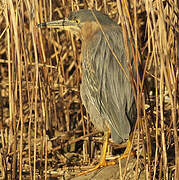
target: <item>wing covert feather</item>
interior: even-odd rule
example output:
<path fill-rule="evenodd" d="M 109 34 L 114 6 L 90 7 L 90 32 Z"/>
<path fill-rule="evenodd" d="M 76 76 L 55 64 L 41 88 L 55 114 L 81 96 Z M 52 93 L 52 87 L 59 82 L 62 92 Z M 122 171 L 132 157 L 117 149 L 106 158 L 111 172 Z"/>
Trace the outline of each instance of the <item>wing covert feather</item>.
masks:
<path fill-rule="evenodd" d="M 99 31 L 99 32 L 95 34 L 90 42 L 85 43 L 85 51 L 82 52 L 82 57 L 83 67 L 82 74 L 83 72 L 82 86 L 86 94 L 91 105 L 99 114 L 98 117 L 100 121 L 99 115 L 103 120 L 105 120 L 110 127 L 113 140 L 118 143 L 127 139 L 131 130 L 131 126 L 135 123 L 136 119 L 136 108 L 131 86 L 130 81 L 126 77 L 120 66 L 111 51 L 104 37 L 103 33 Z M 126 72 L 129 77 L 129 73 L 125 53 L 123 38 L 122 33 L 117 25 L 114 27 L 110 27 L 113 29 L 104 32 L 112 48 Z M 132 66 L 134 75 L 136 76 L 133 63 Z M 98 126 L 98 120 L 95 125 Z M 88 102 L 84 102 L 85 105 Z M 89 108 L 88 106 L 87 112 Z M 92 114 L 88 113 L 92 116 Z M 132 60 L 132 53 L 131 58 Z"/>

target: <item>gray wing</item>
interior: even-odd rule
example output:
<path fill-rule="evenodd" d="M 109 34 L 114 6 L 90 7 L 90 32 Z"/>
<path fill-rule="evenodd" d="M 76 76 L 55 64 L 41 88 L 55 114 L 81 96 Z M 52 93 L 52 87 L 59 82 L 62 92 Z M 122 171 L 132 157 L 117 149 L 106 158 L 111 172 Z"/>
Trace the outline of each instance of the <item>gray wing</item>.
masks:
<path fill-rule="evenodd" d="M 87 101 L 90 101 L 90 108 L 95 110 L 95 112 L 98 112 L 98 116 L 94 117 L 92 113 L 89 112 L 91 118 L 98 118 L 106 121 L 109 127 L 110 126 L 112 138 L 115 143 L 120 143 L 128 138 L 132 127 L 135 123 L 136 119 L 136 107 L 132 91 L 131 84 L 124 74 L 119 64 L 112 53 L 104 37 L 103 33 L 99 31 L 99 32 L 94 35 L 92 40 L 86 44 L 85 49 L 82 53 L 83 57 L 82 83 L 86 93 Z M 123 38 L 122 33 L 117 25 L 116 27 L 111 27 L 111 30 L 105 31 L 106 37 L 107 37 L 112 48 L 126 72 L 129 78 L 129 73 L 126 59 Z M 88 106 L 87 112 L 89 108 Z M 132 53 L 131 56 L 132 59 Z"/>

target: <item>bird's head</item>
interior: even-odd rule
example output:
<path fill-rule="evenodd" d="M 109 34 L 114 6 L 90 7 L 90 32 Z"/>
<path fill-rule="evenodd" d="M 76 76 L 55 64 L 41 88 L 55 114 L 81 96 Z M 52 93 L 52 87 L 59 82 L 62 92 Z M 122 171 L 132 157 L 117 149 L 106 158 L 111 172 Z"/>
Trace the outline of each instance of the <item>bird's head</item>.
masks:
<path fill-rule="evenodd" d="M 68 19 L 58 20 L 49 22 L 45 22 L 37 25 L 37 27 L 56 28 L 62 29 L 63 30 L 67 30 L 77 35 L 83 39 L 87 39 L 91 38 L 91 36 L 99 30 L 99 24 L 102 26 L 108 26 L 115 25 L 115 23 L 106 15 L 101 13 L 101 12 L 93 10 L 88 10 L 84 9 L 82 10 L 71 12 Z"/>

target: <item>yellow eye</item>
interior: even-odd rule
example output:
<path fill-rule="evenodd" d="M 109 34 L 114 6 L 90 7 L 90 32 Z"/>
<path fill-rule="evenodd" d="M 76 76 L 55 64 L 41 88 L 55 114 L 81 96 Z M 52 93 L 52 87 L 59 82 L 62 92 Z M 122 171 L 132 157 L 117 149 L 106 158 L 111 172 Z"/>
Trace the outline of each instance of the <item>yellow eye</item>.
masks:
<path fill-rule="evenodd" d="M 75 21 L 78 25 L 80 22 L 80 20 L 79 19 L 75 19 Z"/>

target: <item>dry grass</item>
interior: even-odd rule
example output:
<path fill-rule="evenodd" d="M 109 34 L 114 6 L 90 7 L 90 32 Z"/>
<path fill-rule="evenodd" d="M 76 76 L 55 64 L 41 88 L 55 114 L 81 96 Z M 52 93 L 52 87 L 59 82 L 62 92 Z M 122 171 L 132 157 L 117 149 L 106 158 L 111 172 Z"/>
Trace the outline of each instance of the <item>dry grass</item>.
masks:
<path fill-rule="evenodd" d="M 0 178 L 21 178 L 25 176 L 30 179 L 40 176 L 47 179 L 51 173 L 51 177 L 60 177 L 75 174 L 79 171 L 80 166 L 87 165 L 99 158 L 99 150 L 102 140 L 100 134 L 95 131 L 81 103 L 79 91 L 81 67 L 80 56 L 80 41 L 67 32 L 61 32 L 36 29 L 36 23 L 67 17 L 70 11 L 85 8 L 93 8 L 106 13 L 121 24 L 123 29 L 124 39 L 134 39 L 136 50 L 141 49 L 141 57 L 138 52 L 134 57 L 136 65 L 140 62 L 140 56 L 144 71 L 142 81 L 139 76 L 135 84 L 138 115 L 133 142 L 133 148 L 137 149 L 136 180 L 139 173 L 139 166 L 143 165 L 146 179 L 179 179 L 179 149 L 178 145 L 179 123 L 179 95 L 178 86 L 179 68 L 179 34 L 178 17 L 179 11 L 176 0 L 153 1 L 149 0 L 131 1 L 122 0 L 112 1 L 108 0 L 98 1 L 59 0 L 55 1 L 47 0 L 32 1 L 28 0 L 21 1 L 3 0 L 0 3 L 0 107 Z M 123 147 L 123 145 L 117 146 L 111 143 L 110 154 L 114 149 Z M 126 53 L 128 54 L 128 46 L 126 42 Z"/>

